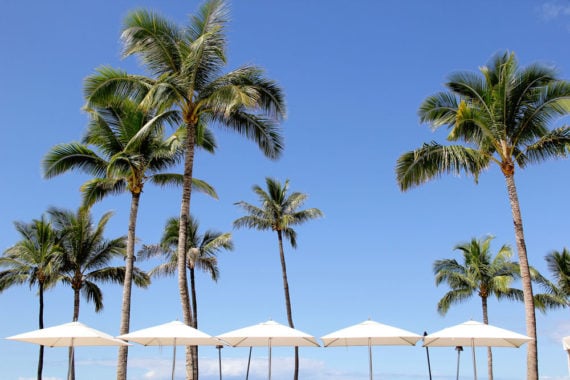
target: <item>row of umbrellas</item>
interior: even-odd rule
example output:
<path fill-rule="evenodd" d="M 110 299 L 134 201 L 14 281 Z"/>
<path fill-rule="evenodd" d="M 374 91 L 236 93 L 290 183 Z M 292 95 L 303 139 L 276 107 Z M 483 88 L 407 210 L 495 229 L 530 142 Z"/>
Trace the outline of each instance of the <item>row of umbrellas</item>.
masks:
<path fill-rule="evenodd" d="M 172 378 L 174 379 L 176 345 L 214 346 L 227 345 L 235 347 L 267 346 L 269 351 L 268 379 L 271 379 L 271 348 L 277 346 L 320 346 L 315 337 L 271 320 L 259 324 L 228 332 L 215 337 L 176 321 L 136 331 L 115 337 L 89 327 L 79 322 L 73 322 L 12 336 L 7 339 L 33 343 L 51 347 L 62 346 L 66 347 L 87 346 L 108 346 L 129 345 L 126 341 L 138 343 L 147 346 L 173 346 Z M 504 329 L 474 321 L 468 321 L 431 334 L 422 336 L 402 329 L 370 320 L 324 335 L 321 339 L 325 347 L 344 346 L 368 346 L 370 379 L 373 380 L 372 359 L 372 345 L 405 345 L 414 346 L 422 338 L 424 347 L 472 346 L 473 355 L 474 379 L 477 379 L 475 352 L 475 346 L 518 347 L 531 340 L 529 337 Z"/>

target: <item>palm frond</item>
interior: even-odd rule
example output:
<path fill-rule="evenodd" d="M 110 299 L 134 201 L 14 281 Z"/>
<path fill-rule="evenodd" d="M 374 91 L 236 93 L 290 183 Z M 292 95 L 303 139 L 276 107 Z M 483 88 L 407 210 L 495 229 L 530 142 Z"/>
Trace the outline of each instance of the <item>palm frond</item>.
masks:
<path fill-rule="evenodd" d="M 489 157 L 484 156 L 477 150 L 458 145 L 447 146 L 443 146 L 435 142 L 428 144 L 423 144 L 421 148 L 405 153 L 398 158 L 396 171 L 398 184 L 401 190 L 405 191 L 414 186 L 422 184 L 432 179 L 440 177 L 441 175 L 450 173 L 459 175 L 463 172 L 468 175 L 473 175 L 476 182 L 479 175 L 489 164 Z"/>
<path fill-rule="evenodd" d="M 44 177 L 51 178 L 74 169 L 78 169 L 86 173 L 96 176 L 104 176 L 106 170 L 107 162 L 86 146 L 79 143 L 68 143 L 66 144 L 59 144 L 53 147 L 46 155 L 42 161 L 42 166 Z"/>
<path fill-rule="evenodd" d="M 123 56 L 126 57 L 135 54 L 140 57 L 141 61 L 149 68 L 154 75 L 159 76 L 171 72 L 179 72 L 182 64 L 182 58 L 180 54 L 178 41 L 182 38 L 182 32 L 178 26 L 156 13 L 144 10 L 135 10 L 128 14 L 124 21 L 123 31 L 120 38 L 123 42 Z"/>

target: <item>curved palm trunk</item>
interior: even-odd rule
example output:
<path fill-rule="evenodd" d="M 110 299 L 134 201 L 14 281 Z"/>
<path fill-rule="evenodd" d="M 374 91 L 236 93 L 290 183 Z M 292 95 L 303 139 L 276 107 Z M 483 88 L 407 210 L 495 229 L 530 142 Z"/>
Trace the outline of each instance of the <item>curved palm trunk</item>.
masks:
<path fill-rule="evenodd" d="M 120 335 L 129 333 L 130 321 L 131 294 L 132 292 L 132 278 L 135 256 L 134 250 L 136 235 L 136 226 L 138 210 L 141 192 L 132 192 L 127 241 L 127 247 L 125 263 L 125 274 L 122 298 L 122 307 L 120 329 Z M 118 352 L 117 375 L 117 380 L 127 380 L 128 346 L 120 346 Z"/>
<path fill-rule="evenodd" d="M 285 295 L 286 309 L 288 321 L 290 327 L 294 329 L 291 306 L 288 281 L 287 277 L 286 264 L 284 253 L 283 244 L 282 231 L 278 230 L 277 232 L 278 236 L 280 258 L 282 270 L 282 274 L 284 291 Z M 295 355 L 294 380 L 298 380 L 299 362 L 298 347 L 294 347 Z"/>
<path fill-rule="evenodd" d="M 39 282 L 39 329 L 43 329 L 44 327 L 43 315 L 44 309 L 44 291 L 43 282 Z M 39 351 L 39 355 L 37 373 L 37 379 L 42 380 L 43 364 L 44 350 L 44 346 L 40 345 Z"/>
<path fill-rule="evenodd" d="M 187 121 L 187 136 L 183 180 L 182 198 L 179 223 L 178 250 L 178 259 L 177 263 L 178 275 L 178 283 L 184 321 L 189 327 L 193 325 L 190 301 L 189 296 L 186 272 L 187 254 L 187 228 L 190 212 L 190 207 L 194 156 L 195 134 L 195 126 Z M 194 367 L 195 360 L 191 346 L 186 346 L 186 376 L 187 380 L 198 380 L 198 375 Z"/>
<path fill-rule="evenodd" d="M 509 199 L 512 211 L 514 226 L 521 276 L 523 295 L 525 308 L 526 326 L 527 335 L 534 340 L 528 343 L 527 352 L 527 380 L 538 380 L 538 363 L 537 348 L 536 319 L 531 278 L 524 235 L 522 219 L 516 187 L 513 174 L 505 176 Z"/>
<path fill-rule="evenodd" d="M 492 351 L 491 347 L 488 347 L 487 351 L 488 359 L 488 378 L 489 380 L 493 380 L 493 366 Z M 486 297 L 481 297 L 482 301 L 483 321 L 484 325 L 489 323 L 488 318 L 488 298 Z"/>

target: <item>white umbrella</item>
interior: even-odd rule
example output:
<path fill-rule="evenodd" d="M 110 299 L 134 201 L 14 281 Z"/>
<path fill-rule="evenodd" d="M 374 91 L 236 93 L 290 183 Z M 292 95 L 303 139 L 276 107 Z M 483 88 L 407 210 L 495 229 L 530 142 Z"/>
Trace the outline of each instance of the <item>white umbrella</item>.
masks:
<path fill-rule="evenodd" d="M 331 333 L 321 337 L 325 347 L 340 346 L 368 346 L 369 354 L 369 375 L 371 380 L 373 378 L 372 361 L 372 345 L 407 345 L 414 346 L 421 338 L 421 336 L 405 330 L 370 320 L 367 320 L 360 323 Z"/>
<path fill-rule="evenodd" d="M 37 330 L 8 337 L 6 339 L 32 343 L 52 347 L 66 347 L 89 346 L 118 346 L 127 345 L 129 344 L 110 335 L 87 326 L 79 322 L 72 322 Z M 68 375 L 69 379 L 71 376 L 71 364 L 73 360 L 73 349 L 70 353 Z"/>
<path fill-rule="evenodd" d="M 318 347 L 320 346 L 314 337 L 308 334 L 270 320 L 269 321 L 225 333 L 216 336 L 234 347 L 242 347 L 267 346 L 269 351 L 269 374 L 268 378 L 271 379 L 271 349 L 275 346 L 311 346 Z"/>
<path fill-rule="evenodd" d="M 472 346 L 472 351 L 474 374 L 474 379 L 477 379 L 475 351 L 475 346 L 492 347 L 518 347 L 532 340 L 530 337 L 508 330 L 471 320 L 466 322 L 453 326 L 425 336 L 423 346 L 428 347 Z"/>
<path fill-rule="evenodd" d="M 219 345 L 223 343 L 220 340 L 192 327 L 185 324 L 179 321 L 174 321 L 167 323 L 135 331 L 118 336 L 118 338 L 138 343 L 147 346 L 173 346 L 172 379 L 174 379 L 176 348 L 177 345 L 190 345 L 194 346 L 205 345 Z"/>

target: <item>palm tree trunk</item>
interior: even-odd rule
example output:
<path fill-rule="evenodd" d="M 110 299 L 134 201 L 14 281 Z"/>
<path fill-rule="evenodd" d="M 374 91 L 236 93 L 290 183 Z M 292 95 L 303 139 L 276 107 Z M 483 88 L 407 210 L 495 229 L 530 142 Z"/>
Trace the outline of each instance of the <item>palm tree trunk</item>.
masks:
<path fill-rule="evenodd" d="M 515 235 L 520 268 L 526 320 L 526 331 L 528 336 L 533 339 L 527 346 L 527 380 L 538 380 L 538 361 L 537 348 L 536 319 L 531 278 L 524 235 L 522 219 L 516 187 L 513 174 L 509 175 L 505 175 L 507 189 L 511 206 L 513 218 Z"/>
<path fill-rule="evenodd" d="M 292 315 L 292 310 L 290 298 L 288 281 L 287 276 L 286 263 L 284 253 L 283 244 L 282 231 L 278 230 L 277 232 L 278 236 L 280 258 L 282 270 L 283 284 L 285 296 L 286 308 L 287 315 L 289 326 L 294 329 L 294 325 Z M 299 364 L 299 360 L 298 347 L 295 347 L 295 359 L 294 376 L 294 380 L 298 380 Z"/>
<path fill-rule="evenodd" d="M 190 274 L 190 286 L 192 306 L 193 316 L 193 327 L 197 329 L 198 328 L 197 309 L 197 300 L 195 282 L 195 271 L 193 267 L 189 268 Z M 198 346 L 192 346 L 192 354 L 194 361 L 193 360 L 194 367 L 196 372 L 199 372 L 199 364 L 197 359 L 198 355 Z"/>
<path fill-rule="evenodd" d="M 493 380 L 493 366 L 492 351 L 491 347 L 488 347 L 487 351 L 488 359 L 488 378 L 489 380 Z M 488 301 L 487 297 L 481 297 L 482 301 L 483 321 L 484 325 L 489 323 L 488 318 Z"/>
<path fill-rule="evenodd" d="M 43 282 L 39 281 L 39 329 L 43 329 L 44 327 L 43 315 L 44 309 L 44 291 Z M 39 351 L 39 355 L 37 373 L 37 379 L 42 380 L 43 364 L 44 350 L 44 346 L 40 345 Z"/>
<path fill-rule="evenodd" d="M 80 304 L 80 288 L 74 288 L 74 303 L 73 322 L 79 321 L 78 320 Z M 69 380 L 75 380 L 75 376 L 74 355 L 74 348 L 72 345 L 69 349 L 69 359 L 68 357 L 69 364 Z"/>
<path fill-rule="evenodd" d="M 191 191 L 192 183 L 194 154 L 195 136 L 195 125 L 189 122 L 186 123 L 187 135 L 184 168 L 183 179 L 182 200 L 181 205 L 179 225 L 178 248 L 178 259 L 177 263 L 178 275 L 178 283 L 184 321 L 189 327 L 193 325 L 186 273 L 187 251 L 187 228 L 190 212 Z M 187 380 L 198 380 L 197 371 L 194 370 L 194 358 L 191 346 L 186 346 L 186 376 Z"/>
<path fill-rule="evenodd" d="M 127 241 L 127 247 L 125 263 L 125 274 L 122 299 L 122 307 L 120 329 L 120 334 L 128 334 L 130 326 L 130 315 L 132 284 L 132 278 L 135 256 L 135 252 L 136 226 L 138 210 L 141 192 L 132 192 Z M 120 346 L 118 352 L 117 375 L 117 380 L 127 380 L 128 346 Z"/>

